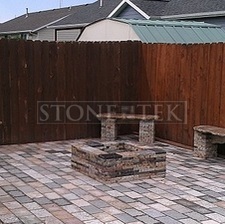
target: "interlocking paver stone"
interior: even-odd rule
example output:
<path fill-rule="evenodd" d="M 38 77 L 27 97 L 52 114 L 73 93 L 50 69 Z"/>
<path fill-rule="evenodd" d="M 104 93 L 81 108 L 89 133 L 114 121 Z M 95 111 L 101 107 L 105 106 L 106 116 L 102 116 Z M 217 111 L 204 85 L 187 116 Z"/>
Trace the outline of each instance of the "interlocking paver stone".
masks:
<path fill-rule="evenodd" d="M 197 212 L 194 211 L 190 213 L 186 213 L 187 216 L 195 220 L 201 222 L 199 221 L 204 221 L 208 219 L 206 216 L 208 215 L 205 216 Z"/>
<path fill-rule="evenodd" d="M 120 224 L 127 223 L 132 224 L 149 223 L 171 223 L 198 224 L 196 223 L 208 224 L 225 223 L 225 178 L 224 174 L 225 170 L 225 166 L 224 159 L 218 158 L 202 161 L 192 156 L 192 152 L 184 149 L 169 145 L 164 146 L 167 152 L 167 174 L 165 178 L 148 179 L 136 181 L 129 181 L 112 184 L 105 184 L 92 179 L 74 170 L 70 166 L 70 150 L 71 144 L 75 141 L 64 141 L 60 142 L 32 143 L 32 144 L 0 146 L 0 222 L 9 223 L 37 224 L 50 223 L 60 224 L 73 223 L 79 224 L 83 223 L 92 224 Z M 159 145 L 156 147 L 163 147 Z"/>
<path fill-rule="evenodd" d="M 20 197 L 15 197 L 15 200 L 19 201 L 18 202 L 22 204 L 32 202 L 34 201 L 30 198 L 26 196 L 22 196 Z"/>
<path fill-rule="evenodd" d="M 162 212 L 167 216 L 171 216 L 170 217 L 176 220 L 187 218 L 187 216 L 183 215 L 183 214 L 176 211 L 171 210 L 169 211 Z"/>
<path fill-rule="evenodd" d="M 143 212 L 140 211 L 133 208 L 129 208 L 131 209 L 124 209 L 124 212 L 128 213 L 130 215 L 136 217 L 134 216 L 139 216 L 143 215 Z"/>
<path fill-rule="evenodd" d="M 133 217 L 125 213 L 122 213 L 120 214 L 113 215 L 120 220 L 125 223 L 128 223 L 136 221 L 137 220 Z"/>
<path fill-rule="evenodd" d="M 179 224 L 180 222 L 172 218 L 168 217 L 158 217 L 157 219 L 161 222 L 167 224 Z"/>
<path fill-rule="evenodd" d="M 35 198 L 34 201 L 41 205 L 50 204 L 51 202 L 48 198 L 44 197 L 39 197 L 41 198 Z"/>
<path fill-rule="evenodd" d="M 80 208 L 90 214 L 100 213 L 102 211 L 100 209 L 92 205 L 88 205 L 90 206 L 85 206 Z"/>
<path fill-rule="evenodd" d="M 104 201 L 99 199 L 100 200 L 92 200 L 90 203 L 95 206 L 99 208 L 105 208 L 111 206 L 109 204 Z"/>
<path fill-rule="evenodd" d="M 131 198 L 127 196 L 120 196 L 122 197 L 118 197 L 118 199 L 126 203 L 129 203 L 137 201 L 136 200 Z"/>
<path fill-rule="evenodd" d="M 225 216 L 215 213 L 209 213 L 211 214 L 207 214 L 206 216 L 216 221 L 221 223 L 225 223 Z"/>
<path fill-rule="evenodd" d="M 52 200 L 57 204 L 57 205 L 62 206 L 71 204 L 71 202 L 65 199 L 61 198 L 57 199 Z"/>
<path fill-rule="evenodd" d="M 141 221 L 143 223 L 148 224 L 152 224 L 159 223 L 159 221 L 152 218 L 146 215 L 141 215 L 143 216 L 138 216 L 137 219 Z"/>

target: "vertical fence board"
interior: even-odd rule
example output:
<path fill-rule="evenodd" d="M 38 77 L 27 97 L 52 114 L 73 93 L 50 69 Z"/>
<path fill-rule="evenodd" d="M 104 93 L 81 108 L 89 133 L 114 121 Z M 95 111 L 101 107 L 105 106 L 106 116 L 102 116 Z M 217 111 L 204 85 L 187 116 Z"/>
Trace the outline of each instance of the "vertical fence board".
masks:
<path fill-rule="evenodd" d="M 190 128 L 196 125 L 200 125 L 201 113 L 200 114 L 201 106 L 201 102 L 202 104 L 201 97 L 202 88 L 201 84 L 202 80 L 204 74 L 202 73 L 203 61 L 203 45 L 199 49 L 199 45 L 193 45 L 192 48 L 192 55 L 191 72 L 191 76 L 190 95 L 191 100 L 190 103 L 190 114 L 189 116 L 191 117 L 189 123 L 189 133 L 190 139 L 192 139 L 193 133 L 193 129 Z"/>
<path fill-rule="evenodd" d="M 18 41 L 14 41 L 16 40 L 12 41 L 11 40 L 9 47 L 9 72 L 10 86 L 11 95 L 10 96 L 10 105 L 11 111 L 10 109 L 11 125 L 11 143 L 15 143 L 19 142 L 19 134 L 18 136 L 19 130 L 19 126 L 20 128 L 19 121 L 19 114 L 18 89 L 18 54 L 19 56 L 18 47 Z"/>
<path fill-rule="evenodd" d="M 166 71 L 168 63 L 166 44 L 161 44 L 157 45 L 156 67 L 155 80 L 156 78 L 155 84 L 155 88 L 154 86 L 155 92 L 155 101 L 158 106 L 158 104 L 160 105 L 161 104 L 160 102 L 166 101 L 166 93 L 165 95 L 166 87 L 165 89 L 167 79 L 166 78 L 167 74 Z M 165 127 L 162 123 L 156 125 L 156 135 L 162 137 L 160 138 L 165 138 L 166 134 L 166 125 Z M 157 110 L 155 112 L 160 118 L 161 120 L 164 116 L 164 107 L 159 106 L 159 108 L 157 105 Z"/>
<path fill-rule="evenodd" d="M 10 103 L 11 97 L 11 92 L 9 70 L 9 57 L 10 53 L 9 48 L 9 41 L 7 40 L 2 40 L 1 51 L 2 52 L 1 59 L 2 64 L 1 68 L 1 72 L 2 78 L 1 76 L 2 86 L 2 105 L 3 111 L 2 115 L 3 127 L 3 137 L 4 135 L 3 143 L 8 144 L 6 143 L 11 143 L 11 115 L 10 117 L 11 111 L 11 106 L 10 108 L 11 102 Z"/>
<path fill-rule="evenodd" d="M 52 101 L 57 105 L 57 94 L 58 90 L 57 85 L 57 78 L 58 78 L 62 79 L 59 77 L 57 77 L 57 61 L 58 53 L 57 44 L 53 42 L 50 42 L 49 45 L 48 63 L 49 69 L 49 74 L 46 73 L 45 79 L 48 84 L 48 88 L 46 90 L 46 99 Z M 57 131 L 60 125 L 60 124 L 56 125 L 48 125 L 48 130 L 49 130 L 48 134 L 48 138 L 49 140 L 53 140 L 57 139 Z M 57 123 L 62 121 L 58 121 L 57 114 L 57 109 L 53 109 L 55 110 L 51 110 L 50 117 L 53 117 L 56 122 Z M 59 140 L 61 139 L 60 137 Z"/>
<path fill-rule="evenodd" d="M 34 50 L 34 69 L 33 73 L 34 85 L 34 102 L 33 102 L 35 110 L 35 120 L 34 135 L 35 141 L 42 141 L 42 135 L 43 125 L 41 124 L 39 124 L 42 117 L 42 114 L 39 113 L 38 103 L 40 103 L 40 105 L 42 100 L 43 102 L 43 96 L 42 98 L 44 86 L 45 85 L 42 81 L 42 53 L 43 45 L 40 41 L 36 41 L 34 45 L 33 44 Z"/>
<path fill-rule="evenodd" d="M 4 127 L 5 125 L 4 114 L 4 110 L 5 110 L 3 102 L 4 95 L 3 87 L 4 89 L 3 80 L 3 76 L 5 75 L 4 71 L 5 61 L 6 58 L 4 54 L 4 50 L 6 46 L 5 47 L 6 40 L 2 40 L 1 42 L 0 40 L 0 123 L 1 121 L 0 128 L 0 144 L 4 144 L 5 142 L 5 131 Z"/>
<path fill-rule="evenodd" d="M 66 80 L 65 71 L 66 67 L 65 64 L 66 51 L 64 45 L 65 47 L 65 44 L 61 42 L 57 44 L 57 52 L 56 67 L 56 72 L 57 76 L 56 81 L 57 94 L 56 101 L 59 102 L 65 102 L 66 100 L 65 92 L 66 86 Z M 66 139 L 66 136 L 65 123 L 62 122 L 62 124 L 57 125 L 56 130 L 56 138 L 57 140 Z"/>
<path fill-rule="evenodd" d="M 207 122 L 207 116 L 208 110 L 205 108 L 207 108 L 211 105 L 208 105 L 208 93 L 209 79 L 208 81 L 209 75 L 209 63 L 211 59 L 210 56 L 210 44 L 204 44 L 206 45 L 202 46 L 203 49 L 202 56 L 201 77 L 201 81 L 199 84 L 199 85 L 201 89 L 201 102 L 199 102 L 201 107 L 199 112 L 200 116 L 199 123 L 197 124 L 206 124 Z"/>
<path fill-rule="evenodd" d="M 225 44 L 224 44 L 221 46 L 222 50 L 222 65 L 221 82 L 221 89 L 220 106 L 220 123 L 218 125 L 222 127 L 225 127 L 225 102 L 224 104 L 225 100 L 225 87 L 224 89 L 225 83 Z"/>
<path fill-rule="evenodd" d="M 28 41 L 27 44 L 28 47 L 26 57 L 27 57 L 28 69 L 28 93 L 27 91 L 28 97 L 28 103 L 27 101 L 28 107 L 28 127 L 29 133 L 27 141 L 30 142 L 34 142 L 35 140 L 35 135 L 36 117 L 36 113 L 37 107 L 36 109 L 35 92 L 34 73 L 34 65 L 35 61 L 34 56 L 34 42 L 32 41 Z"/>
<path fill-rule="evenodd" d="M 209 78 L 208 93 L 208 104 L 209 106 L 207 107 L 208 111 L 207 118 L 207 123 L 210 124 L 215 125 L 219 125 L 220 121 L 219 122 L 220 116 L 220 99 L 221 91 L 222 85 L 221 87 L 222 64 L 223 60 L 222 56 L 223 52 L 223 44 L 212 44 L 210 48 L 210 65 L 209 75 L 208 80 Z"/>
<path fill-rule="evenodd" d="M 49 50 L 50 52 L 49 46 L 49 42 L 44 41 L 42 44 L 41 59 L 41 69 L 40 73 L 42 85 L 42 90 L 41 101 L 45 102 L 48 101 L 52 101 L 51 95 L 51 91 L 50 86 L 52 85 L 48 82 L 52 81 L 50 79 L 50 70 L 49 65 L 50 67 L 49 60 Z M 42 129 L 41 136 L 42 141 L 48 141 L 50 140 L 51 130 L 51 126 L 53 126 L 49 123 L 53 120 L 51 120 L 52 118 L 49 113 L 49 117 L 51 119 L 48 119 L 42 124 L 40 124 Z M 51 90 L 54 91 L 54 89 Z M 50 96 L 49 94 L 50 92 Z"/>
<path fill-rule="evenodd" d="M 183 45 L 180 45 L 181 50 L 180 61 L 180 79 L 178 89 L 179 89 L 180 99 L 179 97 L 180 100 L 185 102 L 187 107 L 187 111 L 185 113 L 184 111 L 187 120 L 186 123 L 183 123 L 181 129 L 180 137 L 179 141 L 181 142 L 182 139 L 182 143 L 188 145 L 190 141 L 189 127 L 190 121 L 190 115 L 189 115 L 191 110 L 190 109 L 190 96 L 189 92 L 191 83 L 191 45 L 187 46 Z"/>

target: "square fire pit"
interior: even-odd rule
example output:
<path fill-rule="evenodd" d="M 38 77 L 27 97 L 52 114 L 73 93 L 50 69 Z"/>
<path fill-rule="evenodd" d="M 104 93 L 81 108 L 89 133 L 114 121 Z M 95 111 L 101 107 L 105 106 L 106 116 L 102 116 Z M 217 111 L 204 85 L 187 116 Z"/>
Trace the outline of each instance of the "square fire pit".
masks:
<path fill-rule="evenodd" d="M 106 182 L 114 182 L 130 180 L 141 179 L 156 177 L 164 177 L 166 170 L 166 152 L 159 147 L 155 146 L 145 146 L 141 145 L 137 142 L 123 141 L 99 142 L 101 141 L 80 141 L 73 145 L 72 146 L 72 154 L 71 161 L 72 167 L 78 171 L 98 180 Z"/>

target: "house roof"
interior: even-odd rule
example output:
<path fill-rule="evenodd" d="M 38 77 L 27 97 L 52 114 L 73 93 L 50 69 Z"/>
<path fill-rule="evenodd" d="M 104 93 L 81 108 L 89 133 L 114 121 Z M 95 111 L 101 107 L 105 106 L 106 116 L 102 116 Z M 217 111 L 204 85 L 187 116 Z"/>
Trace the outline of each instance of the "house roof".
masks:
<path fill-rule="evenodd" d="M 101 7 L 100 8 L 99 1 L 97 1 L 91 4 L 87 4 L 82 6 L 83 7 L 77 7 L 74 12 L 73 14 L 62 20 L 53 24 L 54 27 L 58 27 L 62 26 L 64 27 L 68 25 L 84 24 L 91 23 L 97 20 L 104 18 L 106 18 L 121 1 L 122 0 L 104 0 L 103 2 L 103 6 Z"/>
<path fill-rule="evenodd" d="M 166 5 L 164 9 L 164 11 L 162 15 L 166 16 L 173 15 L 190 14 L 194 14 L 207 13 L 225 11 L 225 0 L 187 0 L 189 1 L 183 0 L 170 0 Z"/>
<path fill-rule="evenodd" d="M 129 4 L 135 6 L 136 11 L 138 8 L 138 12 L 143 12 L 143 15 L 147 15 L 147 19 L 152 17 L 175 18 L 186 18 L 188 14 L 190 18 L 197 16 L 205 16 L 210 15 L 215 16 L 220 15 L 225 15 L 225 0 L 155 0 L 103 0 L 103 7 L 100 7 L 99 0 L 97 0 L 93 3 L 84 5 L 75 6 L 68 8 L 56 9 L 50 10 L 31 13 L 26 18 L 26 14 L 11 20 L 0 25 L 0 33 L 5 33 L 34 32 L 38 30 L 48 26 L 63 27 L 82 24 L 82 25 L 87 24 L 100 19 L 108 17 L 114 9 L 118 9 L 118 13 L 122 8 L 117 8 L 118 5 Z"/>
<path fill-rule="evenodd" d="M 134 4 L 140 9 L 144 12 L 149 16 L 159 16 L 163 15 L 164 11 L 164 9 L 168 3 L 170 1 L 168 0 L 130 0 L 126 1 L 129 3 L 130 2 Z"/>
<path fill-rule="evenodd" d="M 225 15 L 225 0 L 171 0 L 122 0 L 121 7 L 122 8 L 123 8 L 123 4 L 122 3 L 131 5 L 132 3 L 136 6 L 142 11 L 150 17 L 163 17 L 167 18 L 169 16 L 182 15 L 182 17 L 185 17 L 185 15 L 189 15 L 190 18 L 198 16 L 205 16 L 203 17 L 210 16 Z M 119 13 L 120 9 L 118 9 Z M 117 14 L 117 12 L 114 13 Z"/>
<path fill-rule="evenodd" d="M 98 0 L 93 3 L 76 6 L 50 10 L 31 13 L 26 18 L 26 14 L 4 23 L 0 27 L 0 33 L 34 32 L 45 27 L 50 26 L 54 23 L 54 26 L 81 24 L 91 23 L 96 20 L 107 17 L 110 13 L 117 5 L 122 0 L 104 0 L 101 8 Z"/>
<path fill-rule="evenodd" d="M 63 18 L 64 18 L 72 13 L 74 9 L 74 7 L 70 8 L 66 8 L 56 9 L 31 13 L 28 14 L 28 18 L 25 14 L 16 18 L 1 24 L 0 29 L 0 33 L 4 33 L 4 32 L 8 33 L 29 32 L 34 32 L 42 27 L 55 22 Z"/>
<path fill-rule="evenodd" d="M 131 26 L 142 42 L 147 43 L 172 43 L 183 44 L 206 43 L 225 42 L 225 32 L 220 26 L 208 24 L 201 22 L 194 22 L 176 21 L 154 20 L 130 20 L 116 19 L 112 19 L 112 20 L 120 22 L 129 24 Z"/>

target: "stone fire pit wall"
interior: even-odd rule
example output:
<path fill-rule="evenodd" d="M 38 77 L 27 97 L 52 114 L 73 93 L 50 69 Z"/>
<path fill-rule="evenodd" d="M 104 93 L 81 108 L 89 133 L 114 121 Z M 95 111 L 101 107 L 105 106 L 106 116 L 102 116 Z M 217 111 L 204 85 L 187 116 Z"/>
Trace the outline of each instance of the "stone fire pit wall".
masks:
<path fill-rule="evenodd" d="M 107 142 L 87 141 L 83 141 L 72 145 L 72 154 L 71 161 L 72 167 L 78 171 L 83 173 L 91 177 L 104 182 L 113 182 L 131 180 L 155 177 L 164 177 L 166 170 L 166 152 L 159 148 L 151 146 L 143 146 L 138 143 L 134 143 L 122 141 L 123 142 L 115 141 Z"/>

